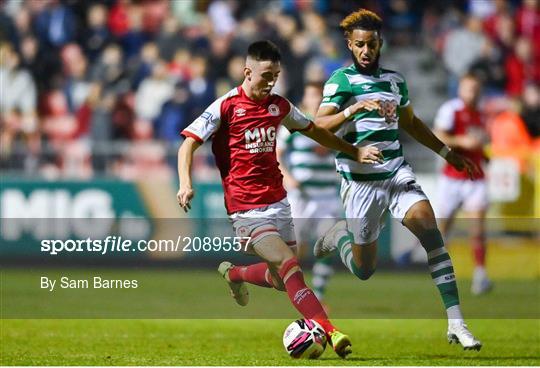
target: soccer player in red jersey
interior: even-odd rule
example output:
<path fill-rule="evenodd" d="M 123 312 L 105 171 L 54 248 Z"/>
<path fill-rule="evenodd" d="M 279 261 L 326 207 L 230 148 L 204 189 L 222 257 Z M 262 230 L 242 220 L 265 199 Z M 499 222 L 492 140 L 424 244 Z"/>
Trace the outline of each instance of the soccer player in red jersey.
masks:
<path fill-rule="evenodd" d="M 485 268 L 486 247 L 485 230 L 485 217 L 488 206 L 487 189 L 484 173 L 480 172 L 473 181 L 464 172 L 456 170 L 453 166 L 446 164 L 443 169 L 438 186 L 438 211 L 439 221 L 442 233 L 447 237 L 457 210 L 461 208 L 466 214 L 471 226 L 470 231 L 474 262 L 475 266 L 471 288 L 472 293 L 476 295 L 486 293 L 492 288 L 492 284 L 487 275 Z M 488 141 L 482 115 L 478 108 L 478 104 L 480 97 L 481 83 L 475 75 L 467 74 L 461 78 L 458 91 L 458 97 L 448 101 L 441 106 L 435 118 L 435 133 L 445 144 L 469 159 L 480 167 L 485 159 L 483 145 Z"/>
<path fill-rule="evenodd" d="M 315 320 L 323 326 L 336 353 L 344 358 L 352 351 L 349 337 L 340 332 L 331 324 L 323 308 L 311 289 L 307 287 L 294 251 L 296 244 L 292 219 L 275 151 L 277 129 L 281 123 L 292 132 L 298 131 L 331 149 L 341 151 L 363 163 L 381 161 L 380 151 L 375 148 L 357 148 L 332 134 L 328 130 L 317 127 L 286 99 L 271 92 L 278 78 L 280 70 L 280 54 L 278 48 L 270 41 L 260 41 L 249 45 L 244 72 L 245 79 L 242 84 L 216 100 L 189 126 L 181 134 L 186 138 L 178 151 L 178 164 L 180 187 L 176 197 L 180 205 L 186 212 L 195 193 L 192 188 L 191 173 L 193 153 L 203 142 L 212 137 L 212 149 L 221 175 L 227 212 L 232 222 L 235 233 L 240 237 L 250 237 L 250 249 L 265 261 L 247 266 L 235 266 L 228 262 L 221 263 L 218 270 L 228 283 L 233 296 L 239 305 L 248 304 L 248 293 L 245 283 L 286 291 L 294 307 L 306 318 Z"/>

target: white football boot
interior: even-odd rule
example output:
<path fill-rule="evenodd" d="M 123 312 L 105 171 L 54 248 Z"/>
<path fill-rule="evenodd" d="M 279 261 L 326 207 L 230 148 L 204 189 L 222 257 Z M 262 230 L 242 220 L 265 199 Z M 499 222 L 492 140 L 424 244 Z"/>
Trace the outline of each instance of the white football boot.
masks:
<path fill-rule="evenodd" d="M 231 295 L 236 301 L 240 306 L 246 306 L 249 301 L 249 293 L 247 287 L 244 282 L 234 282 L 230 280 L 229 275 L 229 271 L 234 265 L 228 261 L 224 261 L 218 266 L 218 271 L 222 276 L 228 284 L 231 292 Z"/>
<path fill-rule="evenodd" d="M 468 329 L 466 324 L 464 322 L 460 321 L 461 322 L 449 323 L 448 328 L 447 336 L 449 344 L 455 343 L 463 346 L 464 350 L 475 350 L 480 351 L 482 344 L 479 340 L 476 339 Z"/>
<path fill-rule="evenodd" d="M 345 219 L 337 222 L 334 226 L 327 231 L 325 235 L 324 235 L 316 241 L 313 252 L 316 258 L 322 258 L 326 256 L 336 250 L 337 246 L 337 239 L 335 239 L 336 233 L 341 230 L 346 230 L 347 227 Z"/>
<path fill-rule="evenodd" d="M 482 268 L 477 268 L 474 272 L 471 287 L 471 293 L 474 295 L 481 295 L 487 293 L 492 290 L 493 284 L 487 276 L 486 271 Z"/>

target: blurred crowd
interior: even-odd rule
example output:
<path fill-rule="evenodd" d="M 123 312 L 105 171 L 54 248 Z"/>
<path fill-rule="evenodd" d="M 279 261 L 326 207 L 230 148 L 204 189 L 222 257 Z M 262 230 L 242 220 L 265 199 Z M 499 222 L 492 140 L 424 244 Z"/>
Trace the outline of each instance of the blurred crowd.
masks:
<path fill-rule="evenodd" d="M 248 44 L 255 40 L 269 38 L 279 45 L 283 55 L 283 72 L 275 91 L 299 103 L 305 82 L 326 80 L 332 71 L 351 62 L 338 26 L 342 17 L 362 6 L 381 14 L 385 23 L 384 37 L 390 51 L 395 47 L 429 48 L 434 62 L 442 60 L 448 72 L 448 95 L 453 97 L 460 76 L 472 70 L 484 80 L 486 95 L 494 97 L 490 109 L 493 114 L 508 113 L 521 125 L 532 146 L 540 134 L 540 1 L 471 0 L 453 1 L 406 0 L 354 1 L 329 0 L 96 0 L 0 0 L 0 169 L 50 178 L 87 178 L 99 175 L 111 175 L 128 180 L 146 177 L 171 179 L 175 176 L 174 159 L 180 131 L 217 98 L 243 80 L 243 57 Z M 199 176 L 215 175 L 206 156 L 197 161 Z"/>

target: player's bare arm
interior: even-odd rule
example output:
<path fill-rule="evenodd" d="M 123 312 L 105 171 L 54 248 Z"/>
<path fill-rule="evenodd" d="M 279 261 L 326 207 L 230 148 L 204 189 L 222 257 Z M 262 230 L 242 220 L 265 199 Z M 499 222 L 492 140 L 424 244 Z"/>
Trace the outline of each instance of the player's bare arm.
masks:
<path fill-rule="evenodd" d="M 178 165 L 179 185 L 179 189 L 177 193 L 177 200 L 182 209 L 186 212 L 191 208 L 190 201 L 194 196 L 194 192 L 192 187 L 191 172 L 192 163 L 193 159 L 193 155 L 196 149 L 202 145 L 191 137 L 186 137 L 186 138 L 178 150 Z"/>
<path fill-rule="evenodd" d="M 412 106 L 409 103 L 409 105 L 400 109 L 399 124 L 410 136 L 420 143 L 438 154 L 442 152 L 446 146 L 426 125 L 414 113 Z M 452 150 L 450 150 L 443 155 L 446 161 L 457 169 L 461 171 L 465 170 L 471 179 L 472 179 L 481 172 L 481 169 L 471 161 Z"/>
<path fill-rule="evenodd" d="M 351 116 L 362 110 L 371 111 L 380 109 L 379 101 L 369 99 L 359 101 L 343 110 L 344 111 L 339 111 L 335 106 L 323 106 L 319 108 L 315 121 L 315 124 L 332 132 L 336 132 L 345 122 L 349 120 Z"/>
<path fill-rule="evenodd" d="M 356 147 L 353 145 L 336 136 L 328 130 L 320 127 L 314 124 L 313 123 L 310 129 L 300 132 L 324 146 L 330 149 L 339 151 L 356 158 L 357 161 L 361 163 L 368 164 L 383 163 L 383 158 L 382 154 L 378 148 L 370 146 L 362 147 Z"/>
<path fill-rule="evenodd" d="M 276 157 L 278 161 L 281 172 L 283 176 L 283 181 L 285 186 L 288 190 L 291 189 L 299 188 L 300 184 L 292 175 L 287 167 L 285 163 L 285 157 L 286 150 L 283 148 L 278 146 L 276 149 Z"/>
<path fill-rule="evenodd" d="M 483 148 L 483 142 L 477 137 L 471 134 L 458 135 L 454 135 L 446 131 L 442 130 L 435 130 L 434 133 L 441 141 L 451 148 L 456 148 L 466 150 L 477 150 Z"/>

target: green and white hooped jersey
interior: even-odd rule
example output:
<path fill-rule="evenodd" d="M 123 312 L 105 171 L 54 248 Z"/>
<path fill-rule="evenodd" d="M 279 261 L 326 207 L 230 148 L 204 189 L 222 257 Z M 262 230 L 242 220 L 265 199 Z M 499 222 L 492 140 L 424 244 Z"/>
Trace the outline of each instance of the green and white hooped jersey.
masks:
<path fill-rule="evenodd" d="M 300 184 L 303 192 L 311 197 L 324 197 L 328 196 L 337 197 L 340 179 L 336 172 L 334 160 L 335 152 L 327 149 L 311 139 L 297 132 L 291 134 L 286 129 L 280 128 L 278 135 L 278 145 L 286 151 L 287 166 L 291 174 Z"/>
<path fill-rule="evenodd" d="M 393 177 L 404 162 L 402 147 L 398 139 L 398 128 L 399 108 L 407 106 L 410 102 L 406 82 L 403 76 L 397 72 L 381 68 L 373 75 L 360 74 L 354 65 L 336 70 L 325 84 L 321 106 L 334 106 L 341 111 L 359 101 L 366 99 L 372 99 L 379 100 L 382 108 L 378 111 L 361 111 L 351 116 L 349 121 L 345 122 L 336 134 L 348 142 L 357 146 L 376 146 L 381 150 L 385 161 L 381 164 L 360 164 L 347 154 L 339 153 L 336 157 L 336 166 L 339 173 L 348 180 L 363 181 L 383 180 Z"/>

